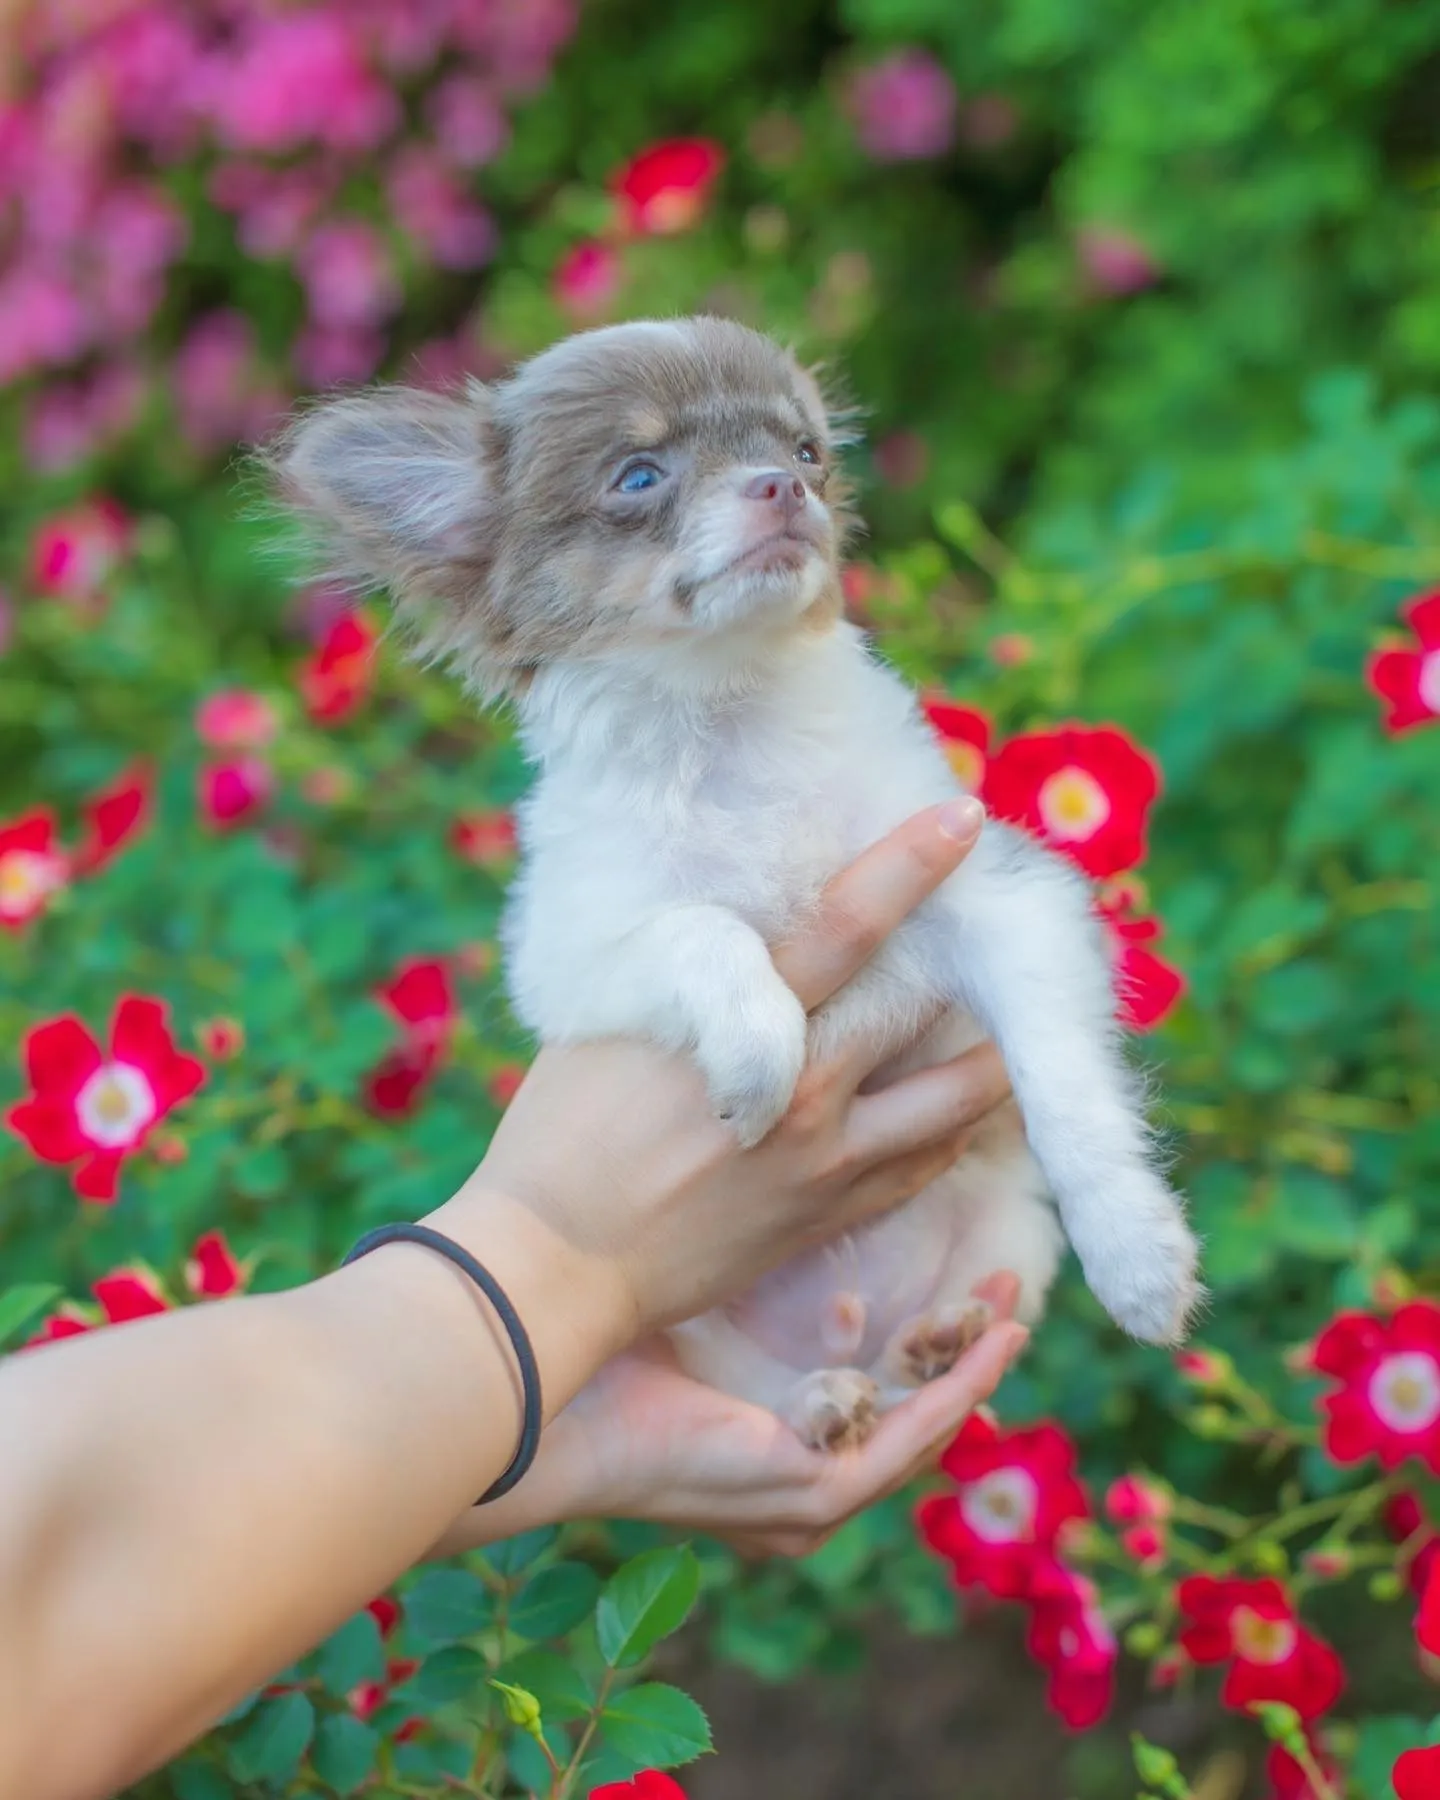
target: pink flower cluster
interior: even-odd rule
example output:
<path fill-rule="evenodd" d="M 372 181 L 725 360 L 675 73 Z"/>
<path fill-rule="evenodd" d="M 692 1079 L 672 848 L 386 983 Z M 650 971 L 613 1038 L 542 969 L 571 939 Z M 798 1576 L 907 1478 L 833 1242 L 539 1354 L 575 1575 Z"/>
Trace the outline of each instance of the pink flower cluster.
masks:
<path fill-rule="evenodd" d="M 89 6 L 23 0 L 8 28 L 18 85 L 0 122 L 0 211 L 8 252 L 0 280 L 0 383 L 32 380 L 27 449 L 41 465 L 66 467 L 134 424 L 149 389 L 148 339 L 174 266 L 188 253 L 198 219 L 170 174 L 179 165 L 200 173 L 208 203 L 229 216 L 242 253 L 287 264 L 303 287 L 308 311 L 285 372 L 265 367 L 246 317 L 228 310 L 198 317 L 178 349 L 167 386 L 185 436 L 204 449 L 263 430 L 292 379 L 312 383 L 368 377 L 381 360 L 409 266 L 475 269 L 493 253 L 494 225 L 473 194 L 473 173 L 506 143 L 508 101 L 540 84 L 574 24 L 574 0 L 529 0 L 522 6 L 447 0 L 307 0 L 281 8 L 259 0 L 112 0 Z"/>

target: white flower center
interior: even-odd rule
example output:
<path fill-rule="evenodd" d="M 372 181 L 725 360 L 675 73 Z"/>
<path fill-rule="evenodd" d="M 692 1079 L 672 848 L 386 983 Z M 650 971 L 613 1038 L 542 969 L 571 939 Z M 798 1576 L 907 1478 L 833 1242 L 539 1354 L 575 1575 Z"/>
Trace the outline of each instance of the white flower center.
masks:
<path fill-rule="evenodd" d="M 1091 837 L 1107 820 L 1111 811 L 1109 798 L 1100 783 L 1085 770 L 1071 766 L 1056 772 L 1043 783 L 1038 796 L 1038 807 L 1043 824 L 1051 837 L 1064 842 L 1082 841 Z"/>
<path fill-rule="evenodd" d="M 1420 700 L 1431 713 L 1440 715 L 1440 650 L 1433 650 L 1422 659 L 1418 676 L 1418 692 Z"/>
<path fill-rule="evenodd" d="M 1037 1484 L 1027 1470 L 1013 1466 L 995 1470 L 964 1488 L 960 1498 L 961 1515 L 969 1526 L 984 1542 L 997 1543 L 1027 1541 L 1032 1535 L 1038 1496 Z"/>
<path fill-rule="evenodd" d="M 31 850 L 9 850 L 0 855 L 0 918 L 16 919 L 26 917 L 61 881 L 60 863 L 55 857 Z"/>
<path fill-rule="evenodd" d="M 1377 1366 L 1369 1382 L 1369 1401 L 1380 1419 L 1390 1430 L 1402 1433 L 1415 1433 L 1428 1429 L 1440 1416 L 1440 1368 L 1430 1354 L 1418 1350 L 1389 1355 Z"/>
<path fill-rule="evenodd" d="M 132 1065 L 111 1061 L 103 1065 L 90 1076 L 76 1098 L 76 1111 L 81 1130 L 98 1148 L 113 1149 L 133 1144 L 147 1125 L 155 1118 L 158 1109 L 153 1091 L 144 1074 Z"/>

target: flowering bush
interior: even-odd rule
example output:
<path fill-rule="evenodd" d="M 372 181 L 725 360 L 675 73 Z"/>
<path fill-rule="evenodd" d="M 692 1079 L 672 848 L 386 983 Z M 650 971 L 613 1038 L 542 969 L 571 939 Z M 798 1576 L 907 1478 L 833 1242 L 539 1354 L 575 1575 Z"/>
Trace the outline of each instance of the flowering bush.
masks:
<path fill-rule="evenodd" d="M 714 1544 L 685 1551 L 629 1526 L 568 1527 L 410 1578 L 150 1785 L 181 1800 L 270 1791 L 676 1796 L 710 1737 L 695 1704 L 640 1666 L 697 1601 L 712 1650 L 773 1681 L 844 1662 L 877 1604 L 927 1633 L 1021 1619 L 1037 1684 L 1016 1701 L 1019 1737 L 1046 1705 L 1079 1739 L 1067 1791 L 1092 1799 L 1224 1792 L 1228 1756 L 1288 1800 L 1405 1800 L 1439 1791 L 1440 1141 L 1435 1073 L 1440 451 L 1429 70 L 1440 49 L 1440 0 L 1299 14 L 1231 0 L 1094 15 L 1044 0 L 976 12 L 933 0 L 641 7 L 637 1 L 96 2 L 10 8 L 11 106 L 0 129 L 0 399 L 9 454 L 0 626 L 0 1334 L 15 1348 L 306 1278 L 377 1221 L 419 1211 L 467 1173 L 528 1055 L 500 1000 L 493 938 L 524 775 L 508 732 L 379 644 L 379 619 L 318 584 L 295 591 L 226 456 L 304 387 L 391 373 L 429 381 L 496 371 L 575 324 L 712 305 L 755 319 L 844 368 L 872 418 L 856 463 L 873 536 L 845 579 L 847 606 L 920 690 L 961 782 L 1085 869 L 1112 948 L 1120 1016 L 1141 1033 L 1205 1247 L 1213 1309 L 1181 1364 L 1121 1342 L 1072 1280 L 988 1416 L 969 1422 L 926 1491 L 882 1504 L 801 1563 L 751 1571 Z M 1137 1687 L 1202 1700 L 1203 1742 L 1126 1742 Z"/>

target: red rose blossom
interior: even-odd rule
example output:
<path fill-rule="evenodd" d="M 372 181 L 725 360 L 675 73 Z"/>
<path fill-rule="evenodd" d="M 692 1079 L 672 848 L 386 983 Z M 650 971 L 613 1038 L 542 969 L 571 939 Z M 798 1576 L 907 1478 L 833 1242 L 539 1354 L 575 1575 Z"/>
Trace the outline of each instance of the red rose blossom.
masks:
<path fill-rule="evenodd" d="M 1372 655 L 1366 667 L 1366 684 L 1387 705 L 1382 724 L 1389 734 L 1397 735 L 1440 718 L 1440 590 L 1411 599 L 1400 609 L 1418 642 L 1418 647 L 1387 648 Z"/>
<path fill-rule="evenodd" d="M 1335 1651 L 1301 1624 L 1281 1583 L 1273 1579 L 1216 1578 L 1198 1574 L 1181 1582 L 1177 1592 L 1180 1609 L 1189 1619 L 1179 1635 L 1180 1648 L 1197 1664 L 1229 1663 L 1220 1696 L 1224 1706 L 1243 1711 L 1259 1701 L 1290 1705 L 1304 1721 L 1318 1718 L 1333 1705 L 1344 1685 L 1344 1669 Z"/>
<path fill-rule="evenodd" d="M 301 695 L 310 718 L 319 723 L 333 724 L 351 715 L 368 694 L 373 674 L 373 654 L 378 635 L 373 625 L 362 612 L 345 611 L 330 623 L 318 648 L 302 666 L 298 678 Z"/>
<path fill-rule="evenodd" d="M 450 845 L 465 861 L 488 867 L 504 865 L 514 858 L 518 846 L 514 815 L 509 809 L 492 809 L 487 811 L 462 814 L 452 824 L 449 835 Z"/>
<path fill-rule="evenodd" d="M 1033 1605 L 1026 1648 L 1049 1674 L 1047 1701 L 1053 1711 L 1071 1730 L 1090 1730 L 1107 1715 L 1113 1700 L 1118 1650 L 1116 1638 L 1100 1609 L 1098 1594 L 1092 1582 L 1057 1563 L 1038 1568 L 1032 1586 Z"/>
<path fill-rule="evenodd" d="M 1435 1472 L 1440 1474 L 1440 1307 L 1429 1301 L 1414 1301 L 1384 1320 L 1358 1312 L 1341 1313 L 1324 1329 L 1311 1348 L 1309 1359 L 1312 1368 L 1342 1383 L 1320 1403 L 1326 1415 L 1325 1450 L 1339 1464 L 1355 1463 L 1373 1454 L 1387 1470 L 1414 1456 Z"/>
<path fill-rule="evenodd" d="M 190 1293 L 197 1298 L 214 1299 L 227 1297 L 243 1290 L 248 1278 L 248 1271 L 236 1258 L 223 1233 L 216 1230 L 202 1235 L 193 1248 L 185 1268 L 185 1280 Z"/>
<path fill-rule="evenodd" d="M 264 809 L 273 793 L 274 779 L 269 765 L 258 756 L 244 756 L 230 762 L 203 764 L 197 776 L 197 800 L 203 822 L 214 829 L 225 830 L 238 826 Z"/>
<path fill-rule="evenodd" d="M 1163 1522 L 1169 1518 L 1173 1508 L 1172 1497 L 1168 1489 L 1142 1475 L 1130 1473 L 1116 1479 L 1105 1492 L 1104 1509 L 1108 1518 L 1118 1526 Z"/>
<path fill-rule="evenodd" d="M 656 1770 L 646 1770 L 639 1773 L 631 1781 L 605 1784 L 590 1790 L 589 1800 L 687 1800 L 684 1791 L 670 1775 Z"/>
<path fill-rule="evenodd" d="M 227 689 L 208 695 L 196 708 L 195 725 L 199 739 L 211 749 L 248 750 L 263 749 L 273 740 L 279 730 L 279 717 L 272 703 L 260 694 L 248 689 Z"/>
<path fill-rule="evenodd" d="M 104 1325 L 119 1324 L 170 1310 L 170 1304 L 156 1275 L 144 1265 L 136 1264 L 113 1271 L 97 1280 L 92 1287 L 100 1316 L 69 1303 L 63 1305 L 45 1321 L 39 1332 L 28 1341 L 27 1348 L 87 1333 Z"/>
<path fill-rule="evenodd" d="M 368 1110 L 382 1117 L 402 1117 L 414 1110 L 426 1086 L 445 1061 L 458 1012 L 449 965 L 439 958 L 414 958 L 401 963 L 389 981 L 377 989 L 377 997 L 402 1027 L 402 1041 L 367 1075 L 362 1085 Z"/>
<path fill-rule="evenodd" d="M 925 715 L 939 737 L 946 756 L 961 785 L 968 793 L 979 794 L 983 786 L 991 737 L 991 722 L 985 714 L 940 697 L 930 697 L 923 702 Z"/>
<path fill-rule="evenodd" d="M 1160 791 L 1160 771 L 1154 760 L 1117 727 L 1068 725 L 1012 738 L 989 759 L 981 798 L 995 815 L 1025 827 L 1070 857 L 1090 876 L 1100 879 L 1134 868 L 1145 858 L 1148 814 Z"/>
<path fill-rule="evenodd" d="M 376 1621 L 382 1640 L 391 1636 L 398 1625 L 401 1617 L 401 1607 L 398 1601 L 389 1595 L 381 1595 L 369 1602 L 365 1608 Z"/>
<path fill-rule="evenodd" d="M 203 1052 L 213 1061 L 227 1061 L 238 1055 L 244 1049 L 245 1035 L 243 1026 L 233 1018 L 222 1016 L 202 1022 L 196 1029 L 196 1040 Z"/>
<path fill-rule="evenodd" d="M 1157 917 L 1138 915 L 1138 884 L 1121 880 L 1110 884 L 1097 903 L 1111 959 L 1119 1022 L 1132 1031 L 1147 1031 L 1155 1028 L 1168 1016 L 1186 992 L 1188 984 L 1182 972 L 1163 959 L 1154 948 L 1164 931 Z"/>
<path fill-rule="evenodd" d="M 11 1108 L 6 1121 L 40 1160 L 58 1164 L 79 1163 L 71 1178 L 77 1194 L 105 1204 L 114 1201 L 121 1161 L 141 1147 L 156 1124 L 204 1083 L 205 1066 L 175 1049 L 162 1001 L 128 994 L 119 1001 L 113 1017 L 108 1055 L 78 1018 L 66 1014 L 29 1031 L 22 1050 L 33 1095 Z"/>
<path fill-rule="evenodd" d="M 979 1414 L 971 1414 L 940 1461 L 959 1491 L 923 1500 L 917 1522 L 928 1545 L 951 1563 L 956 1580 L 963 1585 L 979 1585 L 1000 1598 L 1020 1598 L 1029 1594 L 1037 1567 L 1051 1556 L 1063 1525 L 1090 1516 L 1084 1489 L 1074 1475 L 1075 1448 L 1058 1425 L 1047 1423 L 1005 1432 Z"/>
<path fill-rule="evenodd" d="M 1440 1745 L 1408 1750 L 1398 1758 L 1392 1771 L 1392 1783 L 1399 1800 L 1436 1800 L 1440 1793 Z"/>
<path fill-rule="evenodd" d="M 31 576 L 38 591 L 71 600 L 92 601 L 99 597 L 100 590 L 127 548 L 130 535 L 129 519 L 116 502 L 103 497 L 92 499 L 53 516 L 38 527 L 30 545 Z"/>
<path fill-rule="evenodd" d="M 1387 1533 L 1397 1544 L 1409 1544 L 1413 1538 L 1417 1541 L 1410 1552 L 1406 1573 L 1411 1592 L 1418 1597 L 1426 1592 L 1431 1571 L 1440 1555 L 1440 1534 L 1426 1516 L 1419 1498 L 1411 1492 L 1401 1492 L 1387 1501 L 1381 1515 Z"/>
<path fill-rule="evenodd" d="M 65 884 L 69 865 L 56 840 L 54 814 L 42 806 L 0 825 L 0 929 L 18 930 L 43 913 L 54 893 Z"/>
<path fill-rule="evenodd" d="M 604 314 L 618 294 L 622 276 L 621 260 L 614 248 L 600 241 L 588 240 L 575 245 L 565 256 L 554 272 L 551 284 L 555 298 L 564 311 L 576 320 L 591 320 Z"/>
<path fill-rule="evenodd" d="M 148 763 L 138 762 L 129 767 L 110 785 L 91 796 L 82 806 L 87 830 L 73 858 L 77 871 L 94 873 L 111 861 L 121 848 L 140 832 L 148 822 L 152 807 L 153 779 Z"/>
<path fill-rule="evenodd" d="M 637 235 L 672 234 L 695 224 L 701 214 L 710 190 L 724 163 L 724 152 L 717 143 L 698 139 L 677 139 L 658 143 L 638 154 L 615 175 L 611 187 L 620 203 L 624 228 Z"/>
<path fill-rule="evenodd" d="M 1279 1744 L 1273 1744 L 1266 1761 L 1266 1774 L 1271 1786 L 1270 1800 L 1321 1800 L 1305 1768 Z M 1311 1738 L 1309 1745 L 1311 1756 L 1324 1777 L 1332 1784 L 1333 1795 L 1341 1792 L 1336 1765 Z"/>

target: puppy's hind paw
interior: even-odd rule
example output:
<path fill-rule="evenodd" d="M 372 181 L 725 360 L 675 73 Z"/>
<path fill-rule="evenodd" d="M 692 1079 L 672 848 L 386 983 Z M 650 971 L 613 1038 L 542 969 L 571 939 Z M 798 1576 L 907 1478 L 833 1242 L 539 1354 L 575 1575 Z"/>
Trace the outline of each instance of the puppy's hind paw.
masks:
<path fill-rule="evenodd" d="M 919 1387 L 947 1373 L 966 1350 L 979 1340 L 994 1318 L 994 1309 L 984 1300 L 972 1299 L 957 1306 L 919 1317 L 899 1327 L 883 1352 L 882 1367 L 885 1377 L 899 1387 Z"/>
<path fill-rule="evenodd" d="M 806 1377 L 795 1390 L 783 1416 L 805 1443 L 812 1448 L 833 1452 L 862 1447 L 873 1433 L 878 1419 L 878 1392 L 875 1381 L 856 1369 L 821 1370 Z"/>

